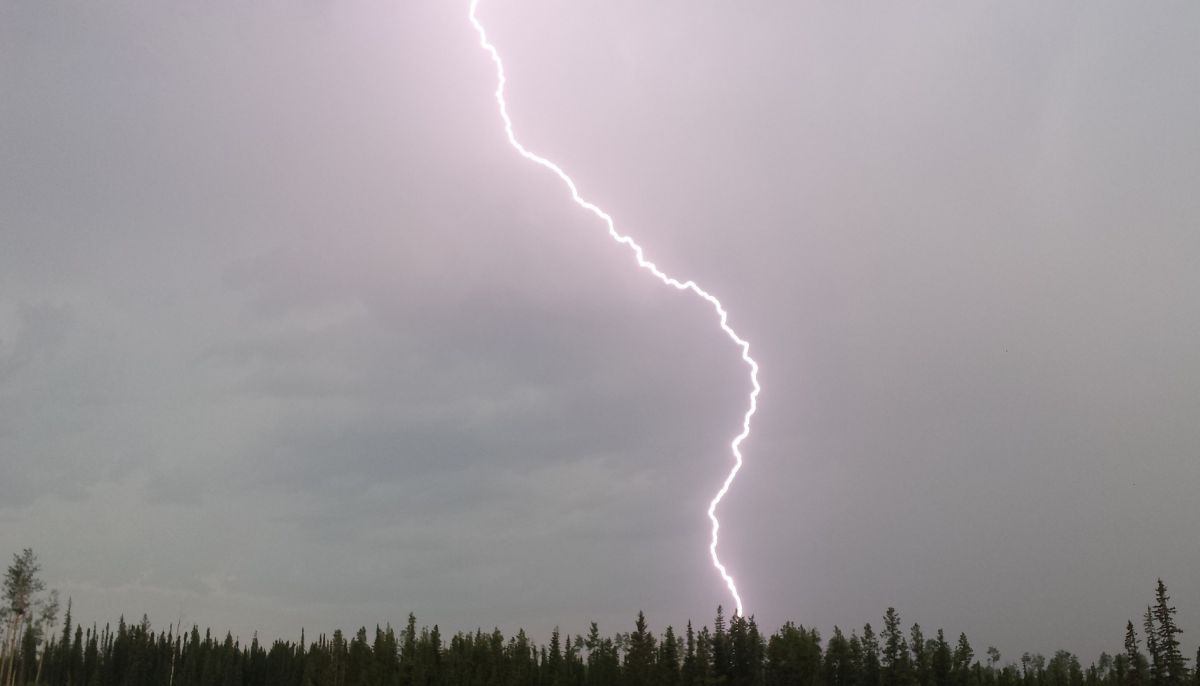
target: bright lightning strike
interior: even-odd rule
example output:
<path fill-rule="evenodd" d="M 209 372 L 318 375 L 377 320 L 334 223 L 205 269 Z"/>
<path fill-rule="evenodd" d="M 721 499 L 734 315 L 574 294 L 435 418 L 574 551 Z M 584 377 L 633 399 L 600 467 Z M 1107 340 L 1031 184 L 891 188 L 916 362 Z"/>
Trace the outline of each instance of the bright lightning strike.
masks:
<path fill-rule="evenodd" d="M 598 217 L 606 224 L 609 235 L 616 241 L 631 249 L 639 267 L 645 269 L 663 283 L 682 291 L 690 291 L 707 301 L 718 315 L 720 327 L 731 340 L 741 348 L 741 358 L 749 366 L 752 389 L 749 395 L 749 404 L 743 418 L 742 430 L 732 441 L 730 446 L 735 462 L 718 491 L 709 503 L 707 515 L 711 522 L 711 538 L 709 549 L 713 565 L 724 580 L 735 601 L 738 615 L 744 616 L 742 601 L 733 578 L 719 559 L 717 552 L 720 524 L 716 514 L 717 507 L 726 494 L 743 464 L 740 446 L 750 433 L 750 421 L 757 408 L 757 399 L 761 389 L 757 377 L 759 366 L 749 354 L 749 343 L 740 337 L 728 324 L 728 314 L 718 299 L 690 280 L 682 282 L 664 273 L 652 262 L 645 258 L 643 249 L 631 238 L 618 232 L 611 216 L 597 206 L 581 197 L 574 182 L 557 164 L 528 150 L 516 139 L 504 96 L 506 79 L 502 60 L 495 46 L 489 42 L 484 28 L 475 15 L 479 0 L 470 0 L 469 19 L 479 35 L 481 47 L 489 53 L 496 67 L 498 81 L 495 96 L 509 143 L 523 157 L 549 170 L 559 177 L 569 190 L 575 203 Z"/>

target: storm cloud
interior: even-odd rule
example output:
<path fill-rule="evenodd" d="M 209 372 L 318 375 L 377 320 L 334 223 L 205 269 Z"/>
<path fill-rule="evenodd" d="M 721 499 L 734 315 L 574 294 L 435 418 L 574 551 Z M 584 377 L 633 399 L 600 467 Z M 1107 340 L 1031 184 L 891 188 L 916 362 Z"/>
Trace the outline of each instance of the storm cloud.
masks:
<path fill-rule="evenodd" d="M 639 608 L 659 627 L 707 618 L 727 596 L 707 561 L 705 505 L 723 476 L 748 389 L 745 370 L 705 304 L 648 279 L 590 215 L 579 212 L 557 180 L 508 149 L 492 99 L 494 72 L 458 2 L 5 4 L 0 18 L 0 549 L 33 548 L 83 621 L 142 615 L 272 636 L 401 620 L 410 611 L 449 630 L 486 627 L 626 630 Z M 1012 657 L 1025 650 L 1113 651 L 1161 575 L 1177 597 L 1184 629 L 1198 622 L 1200 406 L 1200 11 L 1194 5 L 892 4 L 484 1 L 480 14 L 507 63 L 511 112 L 525 145 L 556 160 L 670 273 L 696 280 L 722 298 L 762 366 L 763 401 L 742 474 L 723 507 L 723 552 L 760 624 L 861 625 L 894 605 L 906 620 L 961 632 Z"/>

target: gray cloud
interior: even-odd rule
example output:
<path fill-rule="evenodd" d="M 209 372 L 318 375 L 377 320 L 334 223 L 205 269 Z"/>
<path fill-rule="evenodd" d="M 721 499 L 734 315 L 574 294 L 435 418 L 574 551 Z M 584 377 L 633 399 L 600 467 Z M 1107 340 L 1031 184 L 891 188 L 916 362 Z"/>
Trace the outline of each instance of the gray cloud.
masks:
<path fill-rule="evenodd" d="M 707 617 L 727 597 L 707 563 L 705 505 L 723 474 L 747 387 L 745 371 L 704 304 L 655 284 L 548 176 L 507 149 L 492 103 L 493 71 L 456 3 L 253 5 L 229 3 L 190 8 L 135 1 L 89 7 L 10 3 L 0 13 L 0 404 L 0 547 L 34 548 L 84 620 L 141 615 L 277 635 L 403 619 L 409 610 L 452 629 L 480 626 L 623 630 L 640 607 L 657 626 Z M 1183 624 L 1200 616 L 1195 575 L 1200 392 L 1200 233 L 1196 10 L 1182 5 L 1055 7 L 1038 3 L 924 8 L 618 2 L 570 4 L 540 1 L 481 9 L 509 68 L 512 112 L 523 141 L 560 161 L 668 271 L 696 279 L 723 298 L 763 366 L 764 395 L 745 469 L 725 505 L 722 551 L 763 624 L 861 625 L 894 604 L 906 620 L 962 632 L 1003 652 L 1114 649 L 1160 574 L 1176 594 Z"/>

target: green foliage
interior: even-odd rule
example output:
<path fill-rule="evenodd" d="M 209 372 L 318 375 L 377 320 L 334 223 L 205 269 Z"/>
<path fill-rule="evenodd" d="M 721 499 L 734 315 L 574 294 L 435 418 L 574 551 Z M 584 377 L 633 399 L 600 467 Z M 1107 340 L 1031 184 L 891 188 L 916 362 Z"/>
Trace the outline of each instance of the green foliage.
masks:
<path fill-rule="evenodd" d="M 909 648 L 902 629 L 899 616 L 894 608 L 889 607 L 884 615 L 883 648 L 882 661 L 881 686 L 911 686 L 912 679 L 909 652 Z"/>
<path fill-rule="evenodd" d="M 928 647 L 930 653 L 931 671 L 933 686 L 951 686 L 951 676 L 953 664 L 953 657 L 949 646 L 945 639 L 943 629 L 938 629 L 937 636 Z"/>
<path fill-rule="evenodd" d="M 1117 668 L 1122 672 L 1122 686 L 1144 686 L 1148 675 L 1148 664 L 1146 658 L 1140 649 L 1136 631 L 1132 622 L 1128 620 L 1124 644 L 1125 662 Z"/>
<path fill-rule="evenodd" d="M 768 639 L 766 650 L 765 686 L 816 686 L 821 678 L 822 668 L 822 659 L 819 633 L 815 629 L 809 630 L 788 622 L 776 633 Z"/>
<path fill-rule="evenodd" d="M 854 651 L 850 641 L 846 639 L 841 630 L 835 626 L 822 662 L 822 675 L 825 686 L 852 686 L 858 682 L 859 678 L 858 670 L 859 666 L 855 658 Z"/>
<path fill-rule="evenodd" d="M 1178 636 L 1183 633 L 1175 622 L 1176 608 L 1170 605 L 1170 598 L 1161 577 L 1157 582 L 1155 604 L 1150 614 L 1153 620 L 1153 630 L 1160 665 L 1159 682 L 1164 686 L 1184 686 L 1188 678 L 1186 660 L 1181 651 Z"/>
<path fill-rule="evenodd" d="M 31 617 L 40 585 L 36 560 L 28 550 L 17 556 L 5 579 L 5 676 L 0 686 L 260 686 L 1200 686 L 1200 675 L 1190 672 L 1180 650 L 1176 612 L 1161 580 L 1144 618 L 1149 659 L 1142 653 L 1134 623 L 1127 622 L 1123 651 L 1115 657 L 1102 653 L 1098 661 L 1084 669 L 1076 655 L 1059 650 L 1047 661 L 1042 655 L 1025 653 L 1018 664 L 1001 665 L 997 650 L 988 648 L 985 665 L 979 660 L 964 633 L 952 647 L 941 628 L 928 640 L 917 623 L 905 635 L 897 611 L 888 608 L 878 637 L 869 623 L 848 638 L 835 626 L 824 649 L 819 631 L 789 622 L 765 639 L 753 617 L 726 617 L 719 606 L 711 629 L 688 624 L 682 638 L 670 627 L 657 636 L 639 611 L 631 633 L 604 636 L 593 622 L 586 637 L 565 635 L 556 626 L 546 646 L 535 644 L 522 629 L 507 639 L 499 630 L 460 632 L 445 640 L 438 626 L 420 627 L 412 614 L 399 635 L 391 626 L 360 629 L 349 639 L 339 630 L 308 643 L 302 630 L 299 642 L 276 641 L 266 648 L 255 634 L 246 645 L 228 633 L 220 640 L 196 627 L 180 635 L 178 626 L 155 632 L 147 616 L 133 625 L 120 618 L 115 629 L 75 626 L 69 600 L 61 632 L 40 632 L 35 621 L 13 623 L 13 617 Z"/>
<path fill-rule="evenodd" d="M 860 659 L 859 686 L 878 686 L 880 682 L 881 672 L 880 649 L 878 639 L 872 628 L 871 623 L 866 623 L 863 628 L 863 633 L 859 642 L 860 648 Z"/>
<path fill-rule="evenodd" d="M 458 633 L 443 641 L 439 627 L 419 628 L 413 616 L 399 637 L 390 626 L 369 632 L 362 627 L 349 639 L 338 630 L 309 644 L 276 641 L 267 648 L 254 636 L 247 645 L 227 633 L 221 640 L 195 627 L 180 637 L 171 630 L 155 632 L 147 619 L 132 625 L 121 619 L 115 629 L 66 625 L 45 651 L 35 652 L 33 635 L 27 631 L 19 641 L 15 684 L 32 684 L 40 666 L 48 686 L 400 686 L 406 682 L 415 686 L 713 686 L 721 681 L 735 686 L 888 686 L 892 679 L 966 686 L 1138 686 L 1137 675 L 1145 664 L 1131 622 L 1127 628 L 1126 653 L 1113 658 L 1106 655 L 1085 670 L 1073 654 L 1058 650 L 1050 660 L 1026 653 L 1020 665 L 999 666 L 994 654 L 982 665 L 963 634 L 952 649 L 940 630 L 936 639 L 926 640 L 917 625 L 897 642 L 899 618 L 885 616 L 882 647 L 869 625 L 848 639 L 836 626 L 824 650 L 819 632 L 789 622 L 764 641 L 753 619 L 736 616 L 721 628 L 726 673 L 716 676 L 715 636 L 706 626 L 697 631 L 689 624 L 682 640 L 670 629 L 656 637 L 640 613 L 629 635 L 603 636 L 594 623 L 586 637 L 566 637 L 556 629 L 545 647 L 535 644 L 522 630 L 507 639 L 500 631 Z M 868 680 L 873 660 L 877 661 L 875 682 Z"/>
<path fill-rule="evenodd" d="M 655 641 L 653 635 L 648 631 L 643 612 L 639 612 L 635 625 L 635 631 L 629 635 L 626 646 L 621 683 L 625 686 L 653 686 L 656 668 Z"/>

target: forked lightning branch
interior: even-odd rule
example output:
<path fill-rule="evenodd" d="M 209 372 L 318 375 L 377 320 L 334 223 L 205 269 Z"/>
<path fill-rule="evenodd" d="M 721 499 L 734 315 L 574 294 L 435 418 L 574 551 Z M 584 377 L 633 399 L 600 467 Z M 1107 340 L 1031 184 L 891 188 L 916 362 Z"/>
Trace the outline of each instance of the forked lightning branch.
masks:
<path fill-rule="evenodd" d="M 757 399 L 761 389 L 757 378 L 759 366 L 749 353 L 749 343 L 740 337 L 728 324 L 728 313 L 718 299 L 691 280 L 681 281 L 666 274 L 645 257 L 643 249 L 631 238 L 618 232 L 610 215 L 581 196 L 574 181 L 557 164 L 526 149 L 515 136 L 504 96 L 506 77 L 502 60 L 497 49 L 489 40 L 483 26 L 476 16 L 479 0 L 470 0 L 469 19 L 478 33 L 481 47 L 489 53 L 496 67 L 497 79 L 495 98 L 509 143 L 523 157 L 554 173 L 566 186 L 576 204 L 596 216 L 605 224 L 612 239 L 630 248 L 639 267 L 647 271 L 664 284 L 682 291 L 690 291 L 710 304 L 718 317 L 720 328 L 741 350 L 741 358 L 748 367 L 752 389 L 748 397 L 748 407 L 744 415 L 741 432 L 732 439 L 730 447 L 735 462 L 707 507 L 707 515 L 711 522 L 711 538 L 709 548 L 712 563 L 723 579 L 734 599 L 738 615 L 744 616 L 742 601 L 735 582 L 717 554 L 720 524 L 716 511 L 742 466 L 743 458 L 740 447 L 750 433 L 750 422 L 757 408 Z"/>

